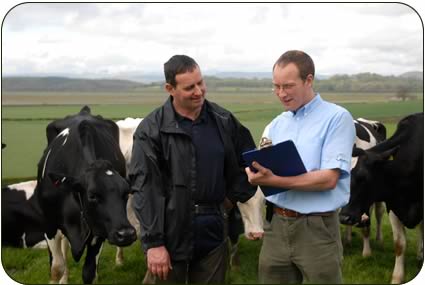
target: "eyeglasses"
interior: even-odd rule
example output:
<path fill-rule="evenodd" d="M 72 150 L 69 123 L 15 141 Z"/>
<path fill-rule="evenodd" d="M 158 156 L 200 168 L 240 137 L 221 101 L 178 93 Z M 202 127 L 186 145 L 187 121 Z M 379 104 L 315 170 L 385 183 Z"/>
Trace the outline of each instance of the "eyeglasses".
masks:
<path fill-rule="evenodd" d="M 275 84 L 272 85 L 272 91 L 277 94 L 282 91 L 289 90 L 290 90 L 297 85 L 294 83 L 290 83 L 292 84 L 285 84 L 281 85 Z"/>

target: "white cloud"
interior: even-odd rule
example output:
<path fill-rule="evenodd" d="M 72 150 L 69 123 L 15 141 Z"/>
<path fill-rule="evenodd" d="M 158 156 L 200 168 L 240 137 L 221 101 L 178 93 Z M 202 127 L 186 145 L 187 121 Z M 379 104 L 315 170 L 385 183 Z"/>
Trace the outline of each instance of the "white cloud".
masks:
<path fill-rule="evenodd" d="M 4 74 L 19 74 L 25 70 L 41 74 L 56 73 L 93 74 L 136 72 L 161 72 L 163 63 L 174 54 L 188 54 L 197 60 L 203 70 L 238 71 L 269 71 L 277 57 L 287 49 L 302 49 L 311 54 L 316 63 L 318 74 L 373 72 L 385 74 L 398 74 L 413 70 L 422 70 L 423 52 L 422 48 L 423 36 L 422 26 L 419 16 L 408 5 L 393 3 L 369 4 L 315 3 L 294 3 L 290 4 L 276 3 L 263 4 L 253 3 L 152 3 L 148 4 L 94 3 L 29 3 L 19 5 L 10 11 L 4 21 L 2 32 L 2 50 L 3 56 L 2 69 Z"/>

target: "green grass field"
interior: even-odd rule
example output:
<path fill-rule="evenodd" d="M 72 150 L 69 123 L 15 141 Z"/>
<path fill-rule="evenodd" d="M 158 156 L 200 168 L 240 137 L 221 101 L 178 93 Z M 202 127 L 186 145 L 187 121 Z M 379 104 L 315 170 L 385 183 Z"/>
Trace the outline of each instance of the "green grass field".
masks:
<path fill-rule="evenodd" d="M 7 94 L 2 99 L 2 142 L 7 144 L 7 148 L 2 150 L 2 185 L 16 181 L 27 180 L 36 176 L 37 164 L 46 144 L 45 128 L 51 120 L 78 112 L 84 104 L 89 104 L 93 113 L 116 120 L 128 117 L 144 117 L 166 99 L 165 95 L 157 90 L 152 90 L 144 94 L 79 94 L 69 93 L 39 94 L 35 93 Z M 387 217 L 384 221 L 384 242 L 379 244 L 372 240 L 373 257 L 362 259 L 361 252 L 362 245 L 360 231 L 354 229 L 353 244 L 344 249 L 343 277 L 344 283 L 357 284 L 384 284 L 390 282 L 394 261 L 394 255 L 391 230 Z M 423 98 L 414 101 L 396 102 L 387 100 L 394 94 L 322 94 L 326 99 L 344 106 L 351 112 L 354 118 L 361 117 L 374 120 L 380 120 L 386 125 L 389 136 L 393 133 L 397 123 L 403 116 L 417 112 L 423 112 Z M 255 140 L 258 141 L 265 126 L 277 115 L 283 111 L 282 106 L 269 91 L 238 93 L 226 90 L 221 92 L 212 92 L 207 96 L 210 100 L 218 103 L 233 112 L 238 119 L 250 129 Z M 46 250 L 2 248 L 2 264 L 6 272 L 16 281 L 25 284 L 46 284 L 49 280 L 48 255 Z M 141 283 L 146 269 L 144 258 L 139 241 L 125 250 L 126 260 L 122 267 L 116 267 L 114 263 L 115 248 L 106 243 L 100 262 L 98 283 L 109 284 L 126 284 Z M 240 284 L 244 283 L 257 284 L 258 255 L 262 241 L 253 242 L 242 238 L 240 247 L 241 261 L 241 268 L 233 268 L 230 274 L 231 282 Z M 416 263 L 416 242 L 418 237 L 415 230 L 408 230 L 408 247 L 406 257 L 406 281 L 413 279 L 420 270 Z M 71 273 L 69 283 L 81 283 L 81 273 L 82 261 L 78 264 L 68 257 Z"/>
<path fill-rule="evenodd" d="M 2 180 L 24 177 L 35 177 L 37 164 L 46 145 L 45 128 L 50 121 L 58 118 L 62 118 L 66 115 L 77 113 L 83 105 L 93 101 L 97 104 L 90 104 L 92 112 L 114 120 L 118 120 L 127 117 L 144 117 L 162 103 L 166 98 L 160 91 L 139 96 L 132 94 L 124 94 L 120 100 L 126 99 L 125 104 L 109 104 L 110 99 L 118 96 L 114 94 L 67 94 L 14 94 L 19 99 L 21 104 L 2 106 L 2 142 L 8 145 L 2 152 Z M 234 113 L 237 118 L 250 129 L 255 140 L 258 141 L 265 126 L 277 115 L 283 111 L 282 107 L 275 97 L 268 93 L 250 94 L 226 93 L 211 93 L 208 98 L 222 105 Z M 355 118 L 361 117 L 374 120 L 380 120 L 385 123 L 390 133 L 394 128 L 399 119 L 405 115 L 423 110 L 423 100 L 400 102 L 391 102 L 383 100 L 386 96 L 379 94 L 357 95 L 325 94 L 324 97 L 347 108 Z M 44 96 L 51 96 L 63 105 L 44 105 Z M 27 97 L 37 98 L 38 105 L 25 105 Z M 75 101 L 76 97 L 81 99 L 81 103 L 75 105 Z M 139 101 L 132 103 L 135 96 Z M 142 103 L 146 99 L 149 103 Z M 14 98 L 15 103 L 19 100 Z"/>
<path fill-rule="evenodd" d="M 386 217 L 384 223 L 384 243 L 378 243 L 372 238 L 371 244 L 372 248 L 372 256 L 367 258 L 361 257 L 362 246 L 361 235 L 358 229 L 353 230 L 354 234 L 352 245 L 344 248 L 343 275 L 343 282 L 349 284 L 386 284 L 390 283 L 394 262 L 394 254 L 391 230 Z M 11 278 L 20 283 L 27 284 L 47 284 L 49 280 L 49 261 L 47 250 L 39 249 L 22 249 L 2 248 L 2 265 Z M 144 256 L 141 250 L 140 241 L 125 249 L 125 261 L 123 267 L 115 266 L 115 247 L 105 243 L 100 259 L 98 273 L 99 273 L 98 284 L 140 284 L 146 270 L 146 266 Z M 232 268 L 230 275 L 230 281 L 235 284 L 257 284 L 258 264 L 258 257 L 261 246 L 261 241 L 250 241 L 242 237 L 239 249 L 241 262 L 240 267 Z M 416 260 L 416 248 L 417 232 L 413 230 L 407 230 L 408 244 L 406 256 L 406 282 L 413 279 L 418 273 L 420 269 Z M 69 283 L 82 283 L 81 272 L 83 257 L 80 263 L 75 263 L 69 255 L 68 262 L 70 270 Z M 342 232 L 345 227 L 341 226 Z"/>

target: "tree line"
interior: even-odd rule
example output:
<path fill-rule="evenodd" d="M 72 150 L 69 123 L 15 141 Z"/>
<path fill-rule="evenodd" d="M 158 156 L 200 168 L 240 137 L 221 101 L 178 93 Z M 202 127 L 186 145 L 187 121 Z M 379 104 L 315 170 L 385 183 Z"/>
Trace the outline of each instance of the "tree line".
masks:
<path fill-rule="evenodd" d="M 417 74 L 414 76 L 405 77 L 403 76 L 383 76 L 378 74 L 368 73 L 359 73 L 361 74 L 349 75 L 335 75 L 325 79 L 315 79 L 314 84 L 314 89 L 323 92 L 392 92 L 396 93 L 401 91 L 406 92 L 423 92 L 423 74 Z M 210 90 L 217 90 L 224 87 L 243 88 L 271 88 L 271 79 L 255 79 L 228 78 L 224 79 L 215 77 L 206 76 L 205 79 Z"/>

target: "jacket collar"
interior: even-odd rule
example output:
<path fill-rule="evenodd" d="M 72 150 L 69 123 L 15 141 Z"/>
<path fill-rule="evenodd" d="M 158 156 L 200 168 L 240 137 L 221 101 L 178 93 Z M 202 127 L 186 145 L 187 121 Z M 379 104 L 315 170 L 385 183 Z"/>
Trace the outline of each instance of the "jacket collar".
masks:
<path fill-rule="evenodd" d="M 202 122 L 206 122 L 208 121 L 207 104 L 203 104 L 199 116 L 192 122 L 195 123 Z M 175 118 L 178 124 L 185 120 L 189 120 L 192 121 L 192 120 L 181 115 L 177 112 L 172 104 L 171 105 L 171 106 L 174 112 Z"/>
<path fill-rule="evenodd" d="M 173 99 L 171 95 L 164 104 L 162 108 L 163 113 L 161 126 L 160 127 L 160 132 L 173 133 L 186 134 L 183 129 L 179 126 L 179 118 L 182 117 L 178 115 L 175 110 L 172 104 Z M 206 101 L 206 99 L 204 103 L 205 105 Z"/>
<path fill-rule="evenodd" d="M 162 123 L 160 129 L 161 132 L 176 133 L 180 133 L 187 134 L 183 130 L 179 125 L 179 121 L 177 117 L 177 113 L 176 113 L 172 104 L 172 96 L 169 97 L 162 107 L 163 113 L 163 118 Z M 218 117 L 222 119 L 226 119 L 230 116 L 216 104 L 210 102 L 205 98 L 203 109 L 204 116 L 208 117 L 207 114 L 211 114 L 215 117 Z"/>

